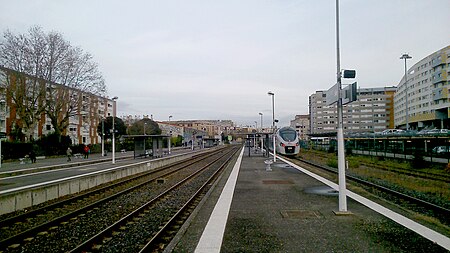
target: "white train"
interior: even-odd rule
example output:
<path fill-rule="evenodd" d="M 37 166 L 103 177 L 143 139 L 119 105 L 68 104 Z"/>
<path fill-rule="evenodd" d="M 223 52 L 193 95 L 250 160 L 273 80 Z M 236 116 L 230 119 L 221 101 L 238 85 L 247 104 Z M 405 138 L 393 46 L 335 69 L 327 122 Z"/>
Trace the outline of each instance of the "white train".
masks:
<path fill-rule="evenodd" d="M 294 156 L 298 154 L 300 150 L 299 139 L 297 133 L 294 128 L 288 127 L 282 127 L 276 131 L 275 139 L 276 145 L 275 145 L 277 154 L 280 154 L 288 156 Z M 270 151 L 273 151 L 273 135 L 270 135 L 269 139 L 269 143 L 268 147 Z"/>

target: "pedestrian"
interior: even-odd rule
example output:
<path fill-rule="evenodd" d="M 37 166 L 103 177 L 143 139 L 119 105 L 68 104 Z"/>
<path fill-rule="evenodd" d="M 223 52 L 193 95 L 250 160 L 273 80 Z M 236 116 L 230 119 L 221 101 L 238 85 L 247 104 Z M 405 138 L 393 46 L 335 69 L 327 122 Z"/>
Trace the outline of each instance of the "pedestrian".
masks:
<path fill-rule="evenodd" d="M 89 152 L 90 150 L 89 151 L 89 147 L 90 146 L 86 145 L 84 147 L 84 158 L 87 159 L 88 159 Z"/>
<path fill-rule="evenodd" d="M 36 156 L 33 150 L 31 150 L 29 154 L 29 157 L 31 161 L 31 163 L 36 163 Z"/>
<path fill-rule="evenodd" d="M 72 151 L 69 146 L 68 149 L 66 151 L 67 158 L 67 162 L 70 162 L 71 161 Z"/>

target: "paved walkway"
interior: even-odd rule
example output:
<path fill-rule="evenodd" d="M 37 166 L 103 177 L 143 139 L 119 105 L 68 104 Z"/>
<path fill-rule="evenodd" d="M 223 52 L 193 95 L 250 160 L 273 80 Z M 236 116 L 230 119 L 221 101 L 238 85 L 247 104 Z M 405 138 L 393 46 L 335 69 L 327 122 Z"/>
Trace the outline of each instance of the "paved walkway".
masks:
<path fill-rule="evenodd" d="M 53 167 L 59 165 L 64 165 L 68 164 L 66 156 L 62 156 L 58 157 L 54 157 L 41 159 L 37 159 L 36 163 L 21 163 L 20 161 L 16 161 L 6 162 L 1 164 L 0 173 L 6 171 L 10 171 L 23 169 L 45 167 Z M 91 154 L 88 159 L 71 157 L 71 163 L 92 161 L 93 162 L 97 162 L 101 160 L 112 160 L 112 156 L 109 152 L 107 156 L 103 156 L 102 157 L 100 153 L 96 154 Z M 116 159 L 121 159 L 121 158 L 133 156 L 133 151 L 129 151 L 124 153 L 116 152 Z"/>
<path fill-rule="evenodd" d="M 245 152 L 241 162 L 239 159 L 220 190 L 220 196 L 210 195 L 217 200 L 217 204 L 204 203 L 197 218 L 193 219 L 183 238 L 173 250 L 179 252 L 346 252 L 447 252 L 450 248 L 450 239 L 416 223 L 417 227 L 405 228 L 406 224 L 400 225 L 396 219 L 383 215 L 361 203 L 366 200 L 360 200 L 357 194 L 349 192 L 348 209 L 352 215 L 335 215 L 338 208 L 338 193 L 333 189 L 338 186 L 330 186 L 309 175 L 292 165 L 279 161 L 271 166 L 271 171 L 266 170 L 265 161 L 268 157 L 256 156 L 249 157 Z M 428 240 L 423 236 L 430 231 L 434 234 Z M 441 247 L 431 240 L 438 240 Z M 401 219 L 407 219 L 401 215 L 395 214 Z"/>

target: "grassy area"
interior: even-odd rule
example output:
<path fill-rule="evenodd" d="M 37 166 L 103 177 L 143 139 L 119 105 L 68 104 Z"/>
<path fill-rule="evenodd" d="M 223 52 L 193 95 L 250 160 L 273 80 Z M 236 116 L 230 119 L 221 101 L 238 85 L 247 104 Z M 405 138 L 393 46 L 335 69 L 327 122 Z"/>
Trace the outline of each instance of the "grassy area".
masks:
<path fill-rule="evenodd" d="M 349 166 L 348 173 L 382 185 L 445 207 L 450 208 L 450 189 L 447 182 L 423 178 L 416 176 L 407 175 L 401 172 L 408 171 L 439 175 L 450 179 L 450 173 L 445 165 L 426 163 L 424 167 L 418 168 L 414 168 L 410 162 L 406 162 L 394 160 L 382 159 L 364 156 L 346 156 Z M 302 150 L 299 156 L 303 159 L 312 161 L 324 165 L 337 168 L 337 157 L 335 153 L 329 153 L 321 151 L 311 150 Z"/>

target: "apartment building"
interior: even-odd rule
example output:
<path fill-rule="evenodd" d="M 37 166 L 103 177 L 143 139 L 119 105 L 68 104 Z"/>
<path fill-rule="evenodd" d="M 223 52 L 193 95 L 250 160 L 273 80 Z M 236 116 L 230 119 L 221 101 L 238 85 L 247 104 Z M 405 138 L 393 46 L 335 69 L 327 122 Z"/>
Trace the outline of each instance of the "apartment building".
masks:
<path fill-rule="evenodd" d="M 394 124 L 393 117 L 393 101 L 396 87 L 382 87 L 380 88 L 362 88 L 357 90 L 357 100 L 343 106 L 343 117 L 344 133 L 371 132 L 377 132 L 389 128 L 393 128 Z M 311 134 L 322 134 L 336 132 L 337 126 L 337 104 L 326 105 L 326 91 L 315 91 L 317 92 L 309 97 L 310 124 Z"/>
<path fill-rule="evenodd" d="M 178 121 L 170 121 L 170 123 L 176 125 L 184 127 L 192 128 L 197 130 L 206 132 L 206 133 L 209 137 L 213 137 L 218 136 L 222 133 L 226 134 L 230 131 L 234 129 L 234 123 L 230 120 L 182 120 Z M 168 121 L 163 122 L 165 123 L 169 123 Z"/>
<path fill-rule="evenodd" d="M 310 115 L 308 114 L 304 115 L 295 115 L 295 119 L 290 121 L 290 126 L 295 129 L 297 133 L 300 140 L 308 140 L 310 132 Z"/>
<path fill-rule="evenodd" d="M 443 48 L 420 60 L 407 70 L 407 75 L 402 78 L 398 84 L 396 93 L 394 97 L 394 106 L 395 112 L 394 117 L 395 127 L 405 129 L 408 120 L 409 129 L 419 130 L 425 128 L 450 128 L 450 77 L 450 46 Z"/>
<path fill-rule="evenodd" d="M 50 117 L 43 112 L 40 112 L 32 124 L 26 124 L 25 119 L 17 107 L 17 102 L 8 90 L 14 88 L 15 95 L 24 99 L 21 103 L 25 103 L 32 108 L 42 107 L 46 103 L 49 90 L 58 90 L 57 94 L 64 97 L 59 98 L 63 104 L 63 109 L 72 106 L 75 108 L 68 119 L 67 126 L 61 133 L 70 137 L 73 144 L 96 144 L 101 142 L 101 138 L 97 132 L 97 127 L 103 118 L 110 116 L 115 115 L 115 101 L 108 98 L 88 93 L 55 83 L 53 83 L 5 68 L 0 66 L 0 132 L 5 132 L 8 139 L 17 138 L 17 131 L 20 131 L 19 135 L 23 137 L 22 141 L 28 141 L 33 139 L 37 139 L 54 131 Z M 37 86 L 41 90 L 38 96 L 31 94 L 36 91 Z M 74 103 L 69 103 L 69 98 Z M 62 112 L 58 117 L 63 117 Z M 30 89 L 31 85 L 36 86 Z"/>

